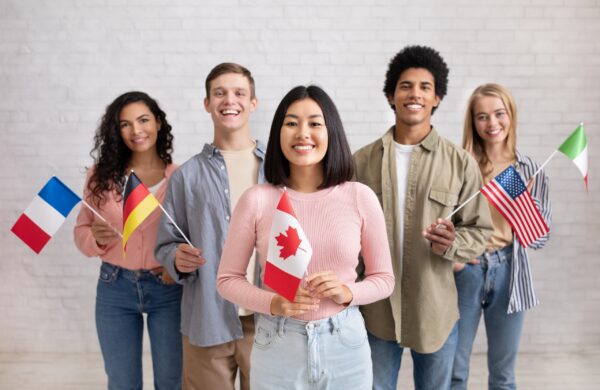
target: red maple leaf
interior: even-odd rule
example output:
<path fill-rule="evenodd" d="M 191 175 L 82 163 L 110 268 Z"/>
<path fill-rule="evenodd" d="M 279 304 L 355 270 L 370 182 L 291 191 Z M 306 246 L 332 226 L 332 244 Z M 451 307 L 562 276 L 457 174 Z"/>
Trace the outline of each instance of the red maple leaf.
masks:
<path fill-rule="evenodd" d="M 277 245 L 283 247 L 280 250 L 280 257 L 284 260 L 293 255 L 295 255 L 302 241 L 299 237 L 296 228 L 288 227 L 285 233 L 287 233 L 287 236 L 282 233 L 275 237 L 277 241 Z"/>

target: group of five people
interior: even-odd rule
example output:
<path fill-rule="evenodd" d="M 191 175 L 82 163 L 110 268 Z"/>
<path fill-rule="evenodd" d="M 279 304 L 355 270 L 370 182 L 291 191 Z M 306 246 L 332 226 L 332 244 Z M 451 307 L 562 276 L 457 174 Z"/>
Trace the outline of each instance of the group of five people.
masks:
<path fill-rule="evenodd" d="M 352 154 L 336 106 L 328 94 L 316 85 L 295 87 L 286 94 L 275 111 L 267 146 L 252 138 L 248 120 L 257 105 L 254 81 L 248 69 L 233 63 L 218 64 L 207 76 L 204 105 L 214 124 L 213 141 L 178 168 L 171 159 L 173 135 L 165 114 L 152 97 L 140 92 L 125 93 L 108 106 L 97 131 L 92 153 L 96 164 L 90 169 L 83 193 L 109 222 L 100 221 L 86 208 L 81 208 L 75 228 L 75 242 L 84 255 L 102 258 L 96 301 L 96 324 L 110 389 L 142 389 L 141 355 L 145 312 L 152 354 L 156 389 L 233 389 L 238 371 L 241 389 L 395 389 L 404 347 L 412 351 L 415 389 L 466 389 L 471 348 L 482 312 L 488 337 L 489 388 L 515 388 L 514 372 L 524 311 L 537 304 L 526 252 L 500 214 L 481 197 L 476 197 L 448 219 L 444 218 L 510 164 L 521 174 L 548 225 L 550 221 L 547 178 L 544 173 L 532 178 L 538 164 L 516 151 L 516 106 L 509 92 L 498 84 L 487 84 L 475 89 L 468 103 L 462 149 L 439 135 L 430 120 L 446 93 L 449 69 L 440 54 L 427 46 L 406 46 L 391 59 L 382 91 L 395 115 L 395 124 L 380 138 Z M 306 275 L 292 302 L 262 284 L 274 212 L 284 190 L 314 251 Z M 122 223 L 122 193 L 126 176 L 132 169 L 161 203 L 169 217 L 156 210 L 129 239 L 125 256 L 117 232 Z M 547 235 L 531 245 L 537 250 L 548 240 Z"/>

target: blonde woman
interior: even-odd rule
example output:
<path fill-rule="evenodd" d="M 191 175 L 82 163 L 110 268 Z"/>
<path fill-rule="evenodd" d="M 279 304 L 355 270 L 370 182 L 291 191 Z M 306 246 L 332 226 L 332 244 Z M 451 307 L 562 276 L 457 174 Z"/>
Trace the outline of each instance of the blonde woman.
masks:
<path fill-rule="evenodd" d="M 537 305 L 538 301 L 534 292 L 530 267 L 526 250 L 516 239 L 508 223 L 494 207 L 489 205 L 495 230 L 487 243 L 485 253 L 467 264 L 456 263 L 454 267 L 456 286 L 458 291 L 460 315 L 458 344 L 453 367 L 452 389 L 466 389 L 469 371 L 469 362 L 473 343 L 482 312 L 484 318 L 488 343 L 489 389 L 515 389 L 516 385 L 514 372 L 525 311 Z M 484 84 L 475 89 L 469 100 L 464 124 L 463 147 L 474 156 L 478 162 L 485 184 L 510 165 L 514 166 L 528 186 L 529 191 L 548 226 L 550 226 L 551 210 L 548 194 L 548 178 L 542 170 L 537 176 L 532 177 L 539 167 L 532 159 L 520 153 L 516 148 L 517 111 L 514 99 L 506 88 L 497 84 Z M 549 233 L 529 246 L 533 249 L 541 249 L 549 239 Z"/>

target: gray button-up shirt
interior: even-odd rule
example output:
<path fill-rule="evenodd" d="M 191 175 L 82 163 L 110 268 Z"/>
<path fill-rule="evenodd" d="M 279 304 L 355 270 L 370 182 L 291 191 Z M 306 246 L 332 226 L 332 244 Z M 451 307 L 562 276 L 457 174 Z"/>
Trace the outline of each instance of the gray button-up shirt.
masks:
<path fill-rule="evenodd" d="M 156 258 L 183 287 L 183 293 L 181 311 L 181 333 L 188 337 L 191 344 L 204 347 L 226 343 L 243 337 L 242 327 L 239 319 L 237 306 L 221 297 L 216 290 L 216 276 L 232 213 L 227 169 L 224 158 L 217 148 L 209 144 L 205 144 L 203 151 L 190 159 L 172 174 L 163 206 L 195 247 L 201 249 L 207 262 L 194 272 L 187 274 L 177 272 L 175 268 L 175 253 L 177 245 L 186 242 L 175 226 L 166 216 L 162 215 L 157 237 L 155 253 Z M 254 154 L 261 160 L 258 182 L 264 183 L 263 164 L 266 147 L 258 141 Z"/>

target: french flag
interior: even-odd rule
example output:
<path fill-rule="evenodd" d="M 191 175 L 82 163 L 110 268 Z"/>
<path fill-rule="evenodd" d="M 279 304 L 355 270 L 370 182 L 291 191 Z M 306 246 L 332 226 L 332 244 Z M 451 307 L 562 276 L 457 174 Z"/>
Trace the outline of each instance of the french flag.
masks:
<path fill-rule="evenodd" d="M 11 229 L 11 231 L 34 251 L 39 254 L 40 252 L 50 239 L 59 229 L 74 206 L 80 202 L 81 198 L 77 195 L 56 177 L 54 175 L 40 191 L 30 204 Z"/>
<path fill-rule="evenodd" d="M 295 299 L 296 293 L 312 257 L 312 248 L 295 214 L 288 196 L 287 191 L 284 191 L 276 208 L 272 223 L 265 268 L 264 283 L 292 303 Z"/>

